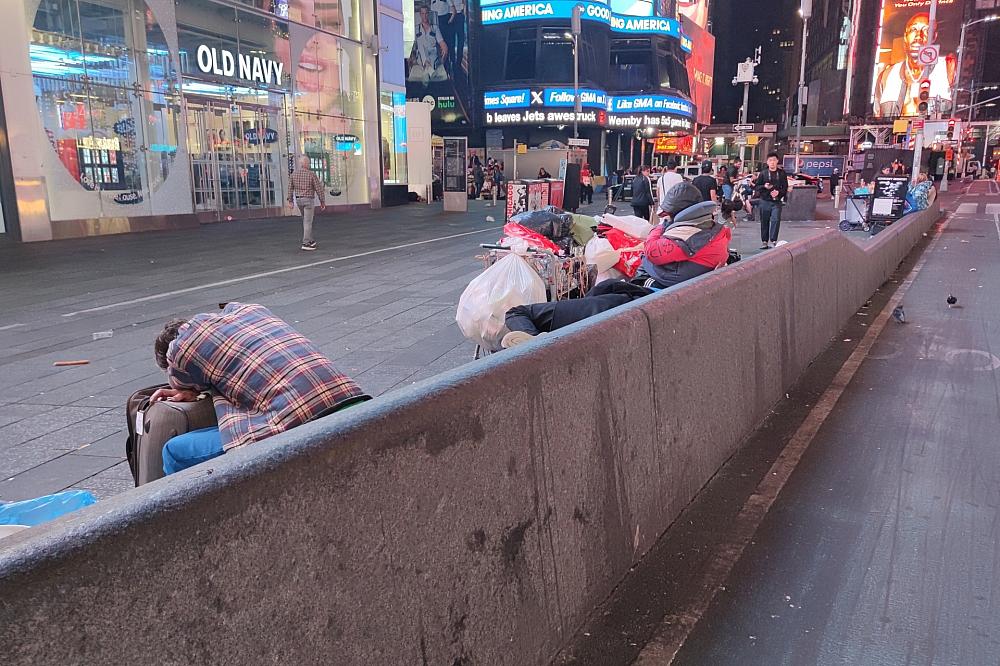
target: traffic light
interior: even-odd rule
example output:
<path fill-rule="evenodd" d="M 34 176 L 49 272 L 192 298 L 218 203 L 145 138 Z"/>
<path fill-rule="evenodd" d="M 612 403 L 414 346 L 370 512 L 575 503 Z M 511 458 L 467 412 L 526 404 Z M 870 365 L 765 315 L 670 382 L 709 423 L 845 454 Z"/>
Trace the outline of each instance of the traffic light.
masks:
<path fill-rule="evenodd" d="M 948 140 L 953 140 L 954 136 L 956 121 L 953 117 L 948 121 L 947 136 L 946 134 Z"/>
<path fill-rule="evenodd" d="M 919 99 L 918 110 L 921 115 L 928 113 L 928 104 L 930 96 L 930 79 L 924 79 L 920 82 L 919 89 Z"/>

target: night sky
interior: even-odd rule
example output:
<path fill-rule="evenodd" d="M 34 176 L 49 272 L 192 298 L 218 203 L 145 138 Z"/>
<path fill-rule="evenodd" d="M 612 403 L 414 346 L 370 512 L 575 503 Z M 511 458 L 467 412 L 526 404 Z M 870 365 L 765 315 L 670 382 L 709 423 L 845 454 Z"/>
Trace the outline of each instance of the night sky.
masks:
<path fill-rule="evenodd" d="M 713 32 L 716 38 L 716 45 L 713 99 L 714 123 L 733 123 L 738 121 L 739 108 L 742 104 L 743 87 L 731 85 L 738 62 L 752 56 L 757 46 L 764 46 L 764 60 L 756 72 L 762 83 L 751 87 L 750 107 L 750 121 L 778 121 L 784 110 L 784 97 L 767 96 L 763 88 L 766 82 L 772 89 L 783 86 L 785 79 L 785 61 L 793 56 L 794 50 L 781 50 L 777 48 L 780 40 L 792 38 L 796 28 L 800 25 L 797 15 L 798 0 L 714 0 L 712 7 Z M 785 30 L 784 36 L 775 37 L 771 34 L 775 28 Z"/>

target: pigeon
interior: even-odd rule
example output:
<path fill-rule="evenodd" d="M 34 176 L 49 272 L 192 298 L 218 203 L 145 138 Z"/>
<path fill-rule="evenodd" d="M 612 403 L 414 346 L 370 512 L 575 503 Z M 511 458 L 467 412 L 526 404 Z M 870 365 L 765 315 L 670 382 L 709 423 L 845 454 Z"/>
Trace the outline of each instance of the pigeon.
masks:
<path fill-rule="evenodd" d="M 892 316 L 900 323 L 905 323 L 906 319 L 904 310 L 902 306 L 896 306 L 892 312 Z"/>
<path fill-rule="evenodd" d="M 955 296 L 951 295 L 949 295 L 946 300 L 947 304 L 951 307 L 957 304 L 958 300 Z"/>

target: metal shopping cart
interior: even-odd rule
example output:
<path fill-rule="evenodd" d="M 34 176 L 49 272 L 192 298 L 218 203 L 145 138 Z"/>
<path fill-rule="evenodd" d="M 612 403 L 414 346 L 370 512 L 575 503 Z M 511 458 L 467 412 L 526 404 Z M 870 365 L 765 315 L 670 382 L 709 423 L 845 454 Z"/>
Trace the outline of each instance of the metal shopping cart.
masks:
<path fill-rule="evenodd" d="M 582 297 L 590 290 L 596 278 L 596 270 L 589 270 L 582 247 L 576 247 L 570 256 L 560 256 L 549 250 L 537 248 L 529 248 L 528 253 L 524 258 L 545 284 L 548 300 L 555 301 Z M 512 251 L 510 247 L 499 244 L 481 244 L 480 248 L 485 251 L 476 257 L 483 262 L 484 270 L 490 267 Z M 493 352 L 477 344 L 474 359 L 478 359 Z"/>

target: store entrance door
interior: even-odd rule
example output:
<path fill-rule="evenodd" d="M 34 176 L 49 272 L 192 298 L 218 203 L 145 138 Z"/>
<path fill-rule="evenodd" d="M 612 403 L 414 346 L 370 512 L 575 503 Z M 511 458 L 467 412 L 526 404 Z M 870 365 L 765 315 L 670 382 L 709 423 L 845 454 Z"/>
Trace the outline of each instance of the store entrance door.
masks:
<path fill-rule="evenodd" d="M 281 109 L 244 105 L 226 105 L 218 101 L 189 98 L 187 119 L 193 193 L 196 212 L 210 211 L 230 217 L 234 212 L 243 217 L 255 216 L 243 211 L 255 211 L 258 216 L 265 210 L 281 208 L 283 200 L 282 166 L 288 161 L 281 153 Z"/>

